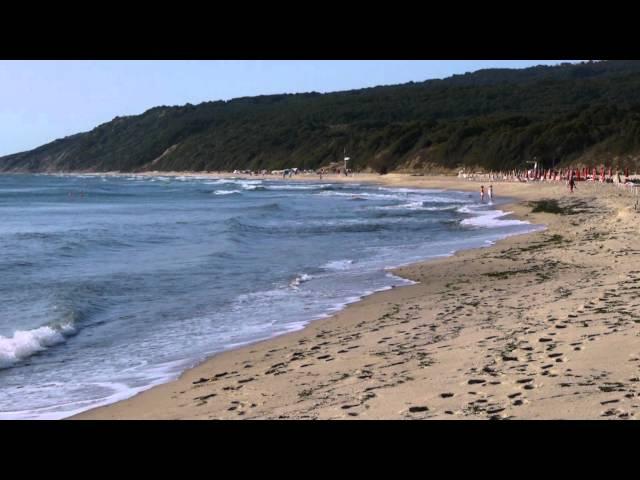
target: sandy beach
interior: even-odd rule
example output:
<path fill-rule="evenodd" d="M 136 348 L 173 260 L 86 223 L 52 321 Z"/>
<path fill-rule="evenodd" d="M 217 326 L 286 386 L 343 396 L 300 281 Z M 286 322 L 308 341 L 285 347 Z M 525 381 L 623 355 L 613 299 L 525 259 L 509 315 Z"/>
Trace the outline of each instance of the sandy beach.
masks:
<path fill-rule="evenodd" d="M 74 419 L 627 419 L 640 418 L 640 240 L 638 229 L 640 214 L 633 210 L 633 197 L 614 186 L 580 183 L 571 196 L 564 184 L 493 183 L 495 196 L 515 198 L 515 203 L 501 208 L 528 222 L 547 226 L 543 231 L 506 238 L 489 247 L 464 251 L 451 256 L 399 268 L 394 273 L 419 283 L 376 293 L 326 319 L 315 321 L 299 331 L 219 354 L 183 374 L 178 380 L 152 388 L 127 400 L 79 414 Z M 393 174 L 383 176 L 362 174 L 347 178 L 328 175 L 323 181 L 376 182 L 396 186 L 478 191 L 480 184 L 451 177 L 428 177 Z M 558 200 L 559 213 L 533 212 L 534 202 L 547 199 Z"/>

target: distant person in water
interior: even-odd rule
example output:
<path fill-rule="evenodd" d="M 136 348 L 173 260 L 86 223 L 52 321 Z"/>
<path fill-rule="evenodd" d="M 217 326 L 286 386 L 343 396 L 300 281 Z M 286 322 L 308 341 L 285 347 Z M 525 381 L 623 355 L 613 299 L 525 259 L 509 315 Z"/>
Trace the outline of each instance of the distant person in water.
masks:
<path fill-rule="evenodd" d="M 492 186 L 491 184 L 488 188 L 488 194 L 489 202 L 492 203 L 493 197 L 493 191 Z"/>
<path fill-rule="evenodd" d="M 480 196 L 481 202 L 484 202 L 485 191 L 484 190 L 484 186 L 481 186 L 480 189 Z"/>

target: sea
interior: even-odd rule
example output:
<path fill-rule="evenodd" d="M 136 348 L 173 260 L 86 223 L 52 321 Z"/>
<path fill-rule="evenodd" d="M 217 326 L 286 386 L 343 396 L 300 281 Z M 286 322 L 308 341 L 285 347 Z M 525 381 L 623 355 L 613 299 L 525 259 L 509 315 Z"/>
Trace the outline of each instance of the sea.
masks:
<path fill-rule="evenodd" d="M 215 353 L 300 329 L 312 321 L 325 317 L 374 292 L 413 283 L 390 273 L 391 268 L 468 249 L 490 245 L 498 239 L 542 228 L 513 218 L 499 207 L 510 200 L 501 197 L 492 204 L 481 203 L 477 193 L 390 187 L 360 183 L 355 176 L 350 183 L 185 176 L 45 174 L 37 175 L 0 175 L 0 419 L 59 419 L 125 398 L 171 379 Z"/>

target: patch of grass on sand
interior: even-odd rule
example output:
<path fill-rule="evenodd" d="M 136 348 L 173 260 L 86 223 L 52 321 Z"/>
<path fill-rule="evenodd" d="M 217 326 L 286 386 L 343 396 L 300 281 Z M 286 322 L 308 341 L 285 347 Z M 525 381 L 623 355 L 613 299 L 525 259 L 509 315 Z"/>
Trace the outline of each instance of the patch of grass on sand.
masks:
<path fill-rule="evenodd" d="M 532 213 L 539 213 L 537 212 L 565 215 L 574 215 L 588 212 L 594 210 L 593 201 L 589 201 L 574 199 L 565 199 L 560 202 L 556 199 L 541 199 L 543 200 L 529 202 L 529 204 L 532 208 Z"/>
<path fill-rule="evenodd" d="M 505 279 L 511 277 L 509 276 L 525 273 L 529 273 L 533 270 L 531 269 L 522 269 L 518 270 L 511 270 L 496 272 L 492 272 L 484 273 L 483 275 L 490 277 L 501 279 Z"/>
<path fill-rule="evenodd" d="M 557 200 L 553 199 L 542 199 L 544 200 L 534 201 L 530 202 L 530 206 L 533 206 L 532 213 L 540 213 L 567 214 L 567 209 L 560 206 Z"/>
<path fill-rule="evenodd" d="M 562 235 L 558 234 L 555 234 L 553 235 L 547 239 L 547 242 L 552 243 L 560 243 L 564 241 L 564 237 Z"/>

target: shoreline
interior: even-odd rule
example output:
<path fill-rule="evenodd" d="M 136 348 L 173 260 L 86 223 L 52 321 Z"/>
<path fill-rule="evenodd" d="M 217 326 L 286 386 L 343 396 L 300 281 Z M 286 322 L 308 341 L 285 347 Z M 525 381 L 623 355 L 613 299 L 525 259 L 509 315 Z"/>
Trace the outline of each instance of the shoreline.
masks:
<path fill-rule="evenodd" d="M 431 304 L 438 293 L 430 282 L 425 283 L 424 268 L 432 274 L 441 272 L 439 286 L 444 287 L 445 297 L 466 287 L 441 282 L 456 276 L 447 270 L 458 263 L 473 263 L 505 248 L 530 247 L 543 238 L 552 238 L 564 229 L 559 215 L 550 214 L 533 214 L 525 203 L 540 196 L 540 189 L 549 196 L 566 196 L 562 185 L 542 185 L 532 192 L 531 184 L 511 184 L 495 182 L 499 196 L 504 191 L 518 202 L 499 206 L 513 211 L 514 217 L 534 223 L 547 224 L 547 230 L 513 235 L 496 241 L 493 245 L 463 250 L 443 258 L 434 258 L 393 269 L 389 272 L 418 283 L 380 291 L 367 296 L 326 318 L 309 321 L 303 329 L 281 335 L 213 355 L 196 366 L 182 373 L 178 379 L 152 387 L 128 399 L 89 410 L 67 418 L 76 419 L 103 418 L 359 418 L 487 418 L 487 414 L 503 416 L 504 408 L 482 408 L 482 401 L 471 415 L 463 409 L 438 411 L 432 407 L 411 406 L 394 410 L 387 406 L 373 408 L 380 397 L 363 385 L 378 375 L 373 371 L 375 355 L 353 355 L 362 345 L 344 346 L 363 336 L 379 337 L 376 332 L 394 327 L 376 327 L 365 333 L 366 325 L 395 317 L 402 312 L 410 318 L 413 312 L 402 310 L 422 309 L 420 300 L 411 308 L 406 305 L 408 299 L 418 298 Z M 450 177 L 411 177 L 407 175 L 391 174 L 384 177 L 373 175 L 375 183 L 389 186 L 465 190 L 475 190 L 479 184 Z M 300 388 L 309 385 L 324 388 L 333 383 L 355 383 L 364 386 L 361 391 L 352 384 L 344 395 L 352 397 L 356 391 L 358 399 L 339 407 L 324 406 L 322 400 L 311 408 L 303 405 L 313 398 L 313 388 Z M 317 357 L 324 362 L 305 365 L 301 360 L 310 356 L 300 351 L 302 345 L 315 342 L 311 351 L 323 351 L 331 341 L 318 342 L 317 338 L 338 339 L 343 348 L 333 354 Z M 473 314 L 471 324 L 457 325 L 444 336 L 434 335 L 425 345 L 440 347 L 444 338 L 459 339 L 465 330 L 474 331 Z M 435 362 L 426 361 L 434 352 L 424 352 L 418 365 L 409 370 L 415 373 L 432 370 Z M 375 388 L 395 390 L 416 380 L 405 372 L 395 372 L 393 376 L 408 377 L 399 382 Z M 339 180 L 348 182 L 369 183 L 372 179 L 360 175 Z M 428 315 L 422 314 L 411 320 L 400 320 L 395 326 L 427 320 Z M 366 344 L 370 349 L 390 341 L 388 336 Z M 338 364 L 344 367 L 341 381 L 331 377 Z M 405 403 L 418 402 L 420 395 L 405 395 Z M 273 354 L 282 350 L 295 352 L 282 358 Z M 432 322 L 428 330 L 435 332 L 442 326 Z M 393 369 L 406 362 L 380 367 Z M 342 337 L 327 334 L 338 331 L 346 334 Z M 388 351 L 376 352 L 384 359 Z M 440 398 L 457 398 L 454 393 Z M 175 172 L 174 176 L 187 176 L 180 172 Z M 434 384 L 428 391 L 437 392 Z M 289 379 L 283 387 L 282 377 Z M 172 176 L 164 171 L 159 176 Z M 485 387 L 486 380 L 477 383 Z M 322 181 L 336 180 L 324 177 Z"/>

